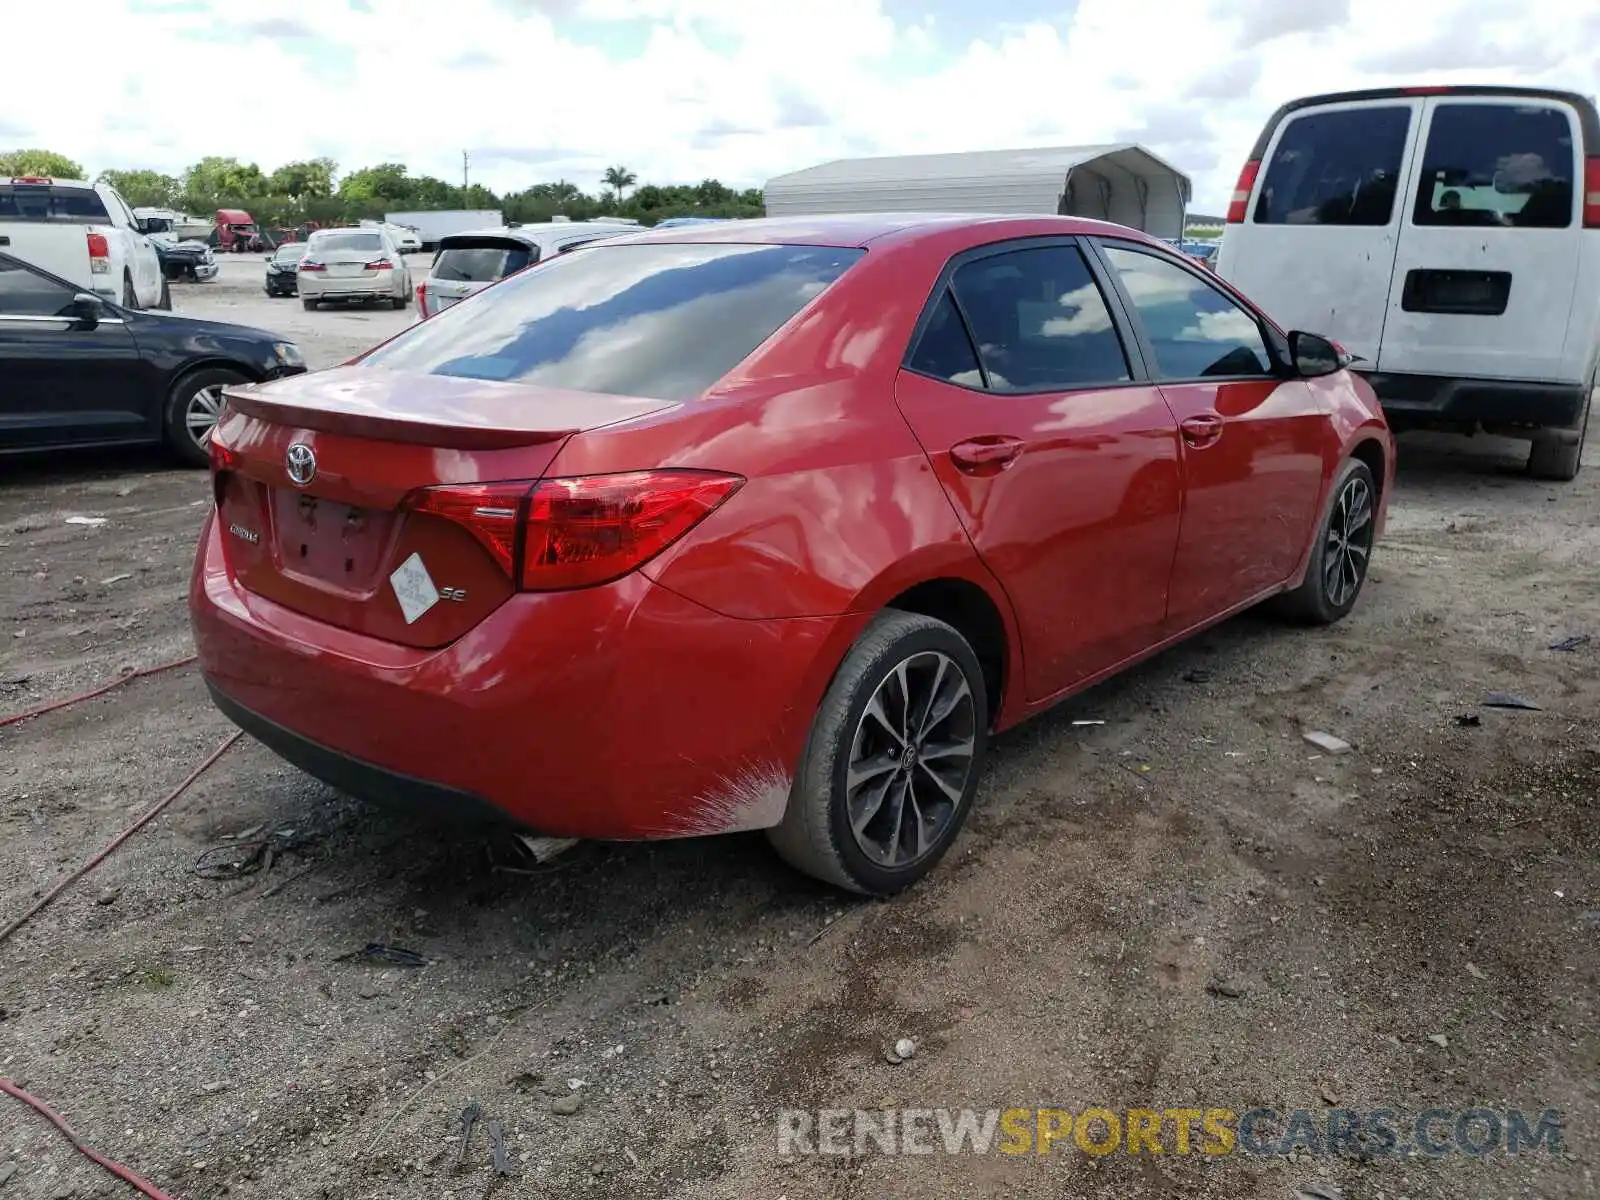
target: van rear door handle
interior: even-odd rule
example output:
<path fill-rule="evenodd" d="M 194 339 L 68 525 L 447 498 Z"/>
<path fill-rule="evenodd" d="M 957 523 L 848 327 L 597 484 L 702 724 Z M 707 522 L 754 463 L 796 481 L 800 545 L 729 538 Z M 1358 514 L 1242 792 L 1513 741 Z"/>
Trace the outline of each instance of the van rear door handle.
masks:
<path fill-rule="evenodd" d="M 989 435 L 960 442 L 951 448 L 949 453 L 957 468 L 969 474 L 995 474 L 1009 467 L 1022 454 L 1025 444 L 1021 439 L 1002 435 Z"/>

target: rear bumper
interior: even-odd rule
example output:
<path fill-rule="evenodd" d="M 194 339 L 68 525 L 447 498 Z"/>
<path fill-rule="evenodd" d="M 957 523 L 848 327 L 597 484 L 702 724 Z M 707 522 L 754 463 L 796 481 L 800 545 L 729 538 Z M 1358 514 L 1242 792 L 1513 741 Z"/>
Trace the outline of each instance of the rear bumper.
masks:
<path fill-rule="evenodd" d="M 324 300 L 367 298 L 379 298 L 397 295 L 395 278 L 392 272 L 368 277 L 357 276 L 349 277 L 321 278 L 319 273 L 299 273 L 297 280 L 297 289 L 302 298 Z"/>
<path fill-rule="evenodd" d="M 247 593 L 232 580 L 223 558 L 220 534 L 213 518 L 205 526 L 189 594 L 200 664 L 218 705 L 234 721 L 301 769 L 360 798 L 421 805 L 444 816 L 480 819 L 486 814 L 547 835 L 617 839 L 699 835 L 765 827 L 779 821 L 813 715 L 837 663 L 865 618 L 831 617 L 754 621 L 723 617 L 635 574 L 613 584 L 569 593 L 515 595 L 455 644 L 424 651 L 349 633 Z"/>
<path fill-rule="evenodd" d="M 1576 431 L 1581 421 L 1587 389 L 1581 385 L 1447 377 L 1378 372 L 1362 373 L 1379 398 L 1389 424 L 1400 428 L 1429 424 L 1539 428 Z"/>

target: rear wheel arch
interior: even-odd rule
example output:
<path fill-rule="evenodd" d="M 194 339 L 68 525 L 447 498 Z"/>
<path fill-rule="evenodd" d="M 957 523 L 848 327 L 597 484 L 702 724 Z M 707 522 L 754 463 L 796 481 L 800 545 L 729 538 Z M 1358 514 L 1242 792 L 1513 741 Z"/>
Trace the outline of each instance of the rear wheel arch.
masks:
<path fill-rule="evenodd" d="M 1009 657 L 1012 645 L 1006 622 L 1000 608 L 986 590 L 970 580 L 954 577 L 930 579 L 910 587 L 888 601 L 884 608 L 926 616 L 941 621 L 955 629 L 970 644 L 983 672 L 990 724 L 998 720 L 1011 673 Z"/>

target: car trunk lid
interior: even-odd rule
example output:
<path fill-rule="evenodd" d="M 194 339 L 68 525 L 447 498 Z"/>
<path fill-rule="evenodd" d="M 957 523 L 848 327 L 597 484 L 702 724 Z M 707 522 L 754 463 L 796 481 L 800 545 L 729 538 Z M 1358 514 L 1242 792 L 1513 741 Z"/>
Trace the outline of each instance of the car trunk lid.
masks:
<path fill-rule="evenodd" d="M 212 438 L 217 516 L 229 568 L 246 591 L 349 631 L 419 648 L 443 646 L 461 636 L 499 607 L 515 590 L 509 550 L 497 531 L 514 526 L 519 505 L 572 434 L 673 407 L 669 402 L 351 366 L 227 392 L 227 409 Z"/>

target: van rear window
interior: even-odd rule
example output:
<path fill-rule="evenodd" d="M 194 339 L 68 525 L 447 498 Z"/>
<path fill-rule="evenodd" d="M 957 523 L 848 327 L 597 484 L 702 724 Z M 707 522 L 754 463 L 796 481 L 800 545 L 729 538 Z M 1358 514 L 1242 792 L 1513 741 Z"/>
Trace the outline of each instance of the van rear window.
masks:
<path fill-rule="evenodd" d="M 432 277 L 441 280 L 459 282 L 492 283 L 529 266 L 537 257 L 537 247 L 528 247 L 514 240 L 484 239 L 467 241 L 452 241 L 439 251 L 431 270 Z"/>
<path fill-rule="evenodd" d="M 1430 125 L 1413 218 L 1418 226 L 1566 228 L 1573 223 L 1575 154 L 1572 126 L 1564 109 L 1542 105 L 1442 103 L 1435 108 Z"/>
<path fill-rule="evenodd" d="M 1289 120 L 1267 166 L 1252 219 L 1258 224 L 1306 224 L 1350 226 L 1386 226 L 1391 219 L 1412 112 L 1408 106 L 1386 106 L 1306 113 Z"/>

